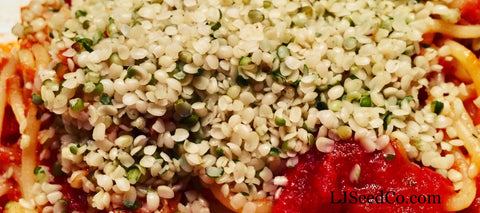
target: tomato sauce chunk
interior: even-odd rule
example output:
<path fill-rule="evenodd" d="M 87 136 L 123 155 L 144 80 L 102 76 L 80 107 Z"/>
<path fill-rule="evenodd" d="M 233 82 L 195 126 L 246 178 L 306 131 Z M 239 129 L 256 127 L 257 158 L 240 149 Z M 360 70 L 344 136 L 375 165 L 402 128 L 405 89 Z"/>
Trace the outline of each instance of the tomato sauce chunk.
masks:
<path fill-rule="evenodd" d="M 422 168 L 406 160 L 398 152 L 395 158 L 391 156 L 386 158 L 381 152 L 367 153 L 356 143 L 352 141 L 336 142 L 335 148 L 330 154 L 321 153 L 315 149 L 301 156 L 299 162 L 296 167 L 287 169 L 286 174 L 288 181 L 279 198 L 275 200 L 273 211 L 277 213 L 283 212 L 288 213 L 300 212 L 304 213 L 315 212 L 440 212 L 444 210 L 444 205 L 448 199 L 454 192 L 452 183 L 442 176 L 426 168 Z M 352 169 L 359 166 L 361 171 Z"/>
<path fill-rule="evenodd" d="M 3 120 L 1 140 L 1 144 L 5 146 L 10 146 L 16 143 L 19 139 L 21 135 L 19 132 L 19 125 L 17 121 L 10 105 L 5 106 L 5 111 Z"/>
<path fill-rule="evenodd" d="M 477 14 L 480 14 L 480 0 L 467 0 L 463 6 L 461 10 L 461 17 L 464 21 L 465 20 L 471 24 L 480 24 L 480 16 Z"/>

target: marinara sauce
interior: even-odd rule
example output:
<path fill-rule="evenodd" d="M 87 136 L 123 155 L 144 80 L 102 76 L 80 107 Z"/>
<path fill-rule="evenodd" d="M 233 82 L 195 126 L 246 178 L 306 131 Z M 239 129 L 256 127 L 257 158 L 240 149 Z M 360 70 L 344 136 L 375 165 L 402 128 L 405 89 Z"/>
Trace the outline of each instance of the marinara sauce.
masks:
<path fill-rule="evenodd" d="M 422 168 L 410 162 L 397 152 L 396 157 L 391 156 L 387 159 L 382 152 L 367 153 L 355 141 L 340 141 L 335 144 L 335 148 L 331 153 L 325 154 L 313 149 L 300 157 L 299 163 L 293 168 L 287 169 L 286 174 L 288 181 L 279 198 L 275 200 L 273 212 L 293 213 L 298 212 L 306 213 L 313 212 L 442 212 L 445 208 L 445 203 L 454 192 L 452 183 L 442 176 L 427 168 Z M 360 167 L 360 172 L 358 178 L 352 181 L 350 177 L 353 169 L 357 163 Z"/>

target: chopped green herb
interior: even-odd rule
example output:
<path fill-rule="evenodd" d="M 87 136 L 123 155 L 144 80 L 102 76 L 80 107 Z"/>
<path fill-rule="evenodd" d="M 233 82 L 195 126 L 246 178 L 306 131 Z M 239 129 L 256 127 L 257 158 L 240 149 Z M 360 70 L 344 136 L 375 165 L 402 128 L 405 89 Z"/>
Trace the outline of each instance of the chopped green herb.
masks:
<path fill-rule="evenodd" d="M 64 206 L 68 206 L 69 204 L 69 203 L 65 198 L 64 200 L 63 198 L 58 201 Z"/>
<path fill-rule="evenodd" d="M 82 24 L 82 28 L 84 29 L 88 29 L 90 26 L 90 21 L 89 20 L 85 20 Z"/>
<path fill-rule="evenodd" d="M 371 99 L 369 95 L 367 95 L 363 96 L 360 100 L 360 106 L 363 107 L 372 107 L 372 104 Z"/>
<path fill-rule="evenodd" d="M 351 74 L 356 74 L 359 70 L 359 69 L 356 65 L 352 65 L 349 70 Z"/>
<path fill-rule="evenodd" d="M 78 149 L 77 145 L 71 145 L 69 148 L 70 152 L 75 155 L 77 154 L 78 150 Z"/>
<path fill-rule="evenodd" d="M 43 167 L 39 166 L 38 166 L 34 168 L 34 174 L 38 174 L 42 169 L 43 171 Z"/>
<path fill-rule="evenodd" d="M 252 63 L 252 61 L 251 57 L 246 56 L 242 56 L 239 61 L 239 66 L 244 66 L 248 65 Z"/>
<path fill-rule="evenodd" d="M 277 54 L 278 58 L 283 59 L 284 59 L 288 56 L 290 56 L 290 52 L 287 46 L 283 45 L 281 45 L 277 50 Z"/>
<path fill-rule="evenodd" d="M 387 130 L 388 126 L 389 122 L 390 123 L 392 112 L 388 111 L 383 117 L 383 129 L 386 130 Z"/>
<path fill-rule="evenodd" d="M 211 29 L 214 31 L 218 30 L 221 26 L 221 23 L 220 22 L 216 22 L 215 24 L 211 26 Z"/>
<path fill-rule="evenodd" d="M 87 12 L 83 10 L 77 10 L 75 13 L 75 17 L 78 18 L 84 16 L 88 15 L 87 14 Z"/>
<path fill-rule="evenodd" d="M 263 8 L 267 9 L 271 7 L 272 6 L 272 2 L 270 1 L 263 1 Z"/>
<path fill-rule="evenodd" d="M 241 76 L 242 75 L 238 75 L 236 78 L 236 81 L 237 85 L 242 86 L 247 86 L 249 85 L 249 81 Z"/>
<path fill-rule="evenodd" d="M 274 147 L 272 147 L 269 152 L 269 155 L 278 156 L 280 152 L 280 150 L 278 148 Z"/>
<path fill-rule="evenodd" d="M 49 7 L 48 6 L 48 10 L 49 10 L 53 12 L 58 12 L 60 9 L 59 8 Z"/>
<path fill-rule="evenodd" d="M 224 151 L 221 147 L 217 147 L 216 152 L 218 156 L 224 156 Z"/>
<path fill-rule="evenodd" d="M 64 175 L 65 174 L 62 170 L 62 166 L 59 161 L 55 161 L 52 167 L 52 175 L 55 177 L 60 177 Z"/>
<path fill-rule="evenodd" d="M 314 17 L 314 11 L 313 7 L 309 6 L 305 6 L 301 8 L 300 11 L 300 12 L 304 13 L 307 17 L 308 18 L 310 19 Z"/>
<path fill-rule="evenodd" d="M 284 141 L 281 145 L 282 150 L 288 151 L 293 149 L 292 145 L 290 141 Z"/>
<path fill-rule="evenodd" d="M 92 37 L 93 43 L 93 44 L 97 44 L 104 36 L 102 31 L 101 30 L 97 30 L 95 34 L 94 33 Z"/>
<path fill-rule="evenodd" d="M 312 134 L 308 134 L 308 137 L 309 147 L 313 147 L 315 144 L 315 136 Z"/>
<path fill-rule="evenodd" d="M 174 109 L 176 114 L 181 117 L 184 118 L 191 116 L 192 110 L 190 103 L 187 102 L 182 99 L 178 99 L 174 104 Z"/>
<path fill-rule="evenodd" d="M 393 25 L 392 27 L 393 21 L 393 17 L 389 17 L 388 19 L 382 21 L 380 25 L 380 28 L 383 29 L 388 30 L 389 32 L 393 30 Z"/>
<path fill-rule="evenodd" d="M 101 83 L 99 83 L 95 85 L 95 89 L 93 90 L 93 94 L 95 95 L 99 95 L 103 93 L 104 89 L 103 84 Z"/>
<path fill-rule="evenodd" d="M 303 72 L 304 73 L 306 73 L 304 74 L 309 73 L 309 69 L 307 65 L 305 64 L 304 63 Z"/>
<path fill-rule="evenodd" d="M 440 114 L 444 107 L 444 104 L 442 102 L 438 101 L 433 101 L 431 105 L 431 108 L 432 112 L 433 112 L 438 115 Z"/>
<path fill-rule="evenodd" d="M 301 80 L 299 79 L 297 80 L 291 84 L 292 86 L 296 88 L 296 86 L 297 88 Z"/>
<path fill-rule="evenodd" d="M 245 196 L 249 196 L 249 193 L 245 192 L 242 191 L 241 194 Z"/>
<path fill-rule="evenodd" d="M 36 93 L 33 93 L 31 97 L 32 99 L 32 103 L 36 105 L 40 105 L 44 103 L 43 102 L 41 95 Z"/>
<path fill-rule="evenodd" d="M 82 99 L 80 98 L 75 98 L 70 101 L 70 108 L 71 108 L 73 112 L 77 112 L 77 113 L 83 110 L 84 108 L 84 104 Z"/>
<path fill-rule="evenodd" d="M 272 71 L 273 79 L 277 82 L 284 83 L 286 81 L 285 76 L 282 75 L 280 71 L 274 71 L 273 73 Z"/>
<path fill-rule="evenodd" d="M 192 127 L 196 125 L 200 118 L 199 116 L 195 114 L 191 114 L 191 115 L 181 120 L 181 123 L 186 125 L 186 126 L 191 128 Z"/>
<path fill-rule="evenodd" d="M 283 118 L 277 117 L 275 117 L 275 124 L 279 126 L 285 126 L 286 122 L 287 121 Z"/>
<path fill-rule="evenodd" d="M 262 22 L 264 19 L 265 18 L 264 15 L 261 11 L 255 9 L 248 11 L 248 16 L 251 22 L 253 23 Z"/>
<path fill-rule="evenodd" d="M 100 98 L 100 102 L 104 105 L 106 105 L 110 104 L 111 100 L 110 96 L 109 96 L 105 93 L 104 92 Z"/>
<path fill-rule="evenodd" d="M 407 96 L 403 97 L 405 98 L 399 99 L 397 101 L 397 105 L 401 105 L 404 100 L 408 103 L 409 103 L 413 100 L 413 96 L 409 95 Z"/>
<path fill-rule="evenodd" d="M 396 155 L 394 154 L 386 154 L 385 157 L 386 160 L 390 161 L 395 159 Z"/>
<path fill-rule="evenodd" d="M 42 166 L 37 166 L 36 168 L 35 166 L 34 172 L 37 181 L 41 182 L 45 181 L 47 176 L 46 173 L 46 172 Z"/>
<path fill-rule="evenodd" d="M 302 124 L 302 128 L 306 130 L 308 131 L 306 132 L 313 133 L 314 133 L 318 131 L 318 127 L 317 129 L 315 126 L 312 128 L 308 127 L 306 123 L 305 122 Z"/>
<path fill-rule="evenodd" d="M 426 43 L 421 43 L 421 46 L 425 48 L 427 48 L 431 47 L 431 45 Z"/>
<path fill-rule="evenodd" d="M 202 68 L 198 68 L 197 73 L 194 74 L 194 76 L 200 76 L 204 71 L 204 69 Z"/>
<path fill-rule="evenodd" d="M 155 76 L 151 75 L 151 78 L 149 82 L 148 81 L 148 85 L 153 85 L 158 81 L 153 77 Z"/>
<path fill-rule="evenodd" d="M 131 66 L 130 65 L 127 69 L 127 73 L 126 77 L 129 78 L 131 78 L 135 76 L 137 71 Z"/>
<path fill-rule="evenodd" d="M 223 167 L 217 168 L 219 167 L 207 167 L 206 170 L 205 169 L 207 175 L 212 178 L 218 178 L 222 176 L 224 172 L 224 171 Z"/>
<path fill-rule="evenodd" d="M 107 26 L 107 35 L 110 37 L 114 36 L 117 32 L 117 28 L 115 24 L 113 19 L 111 18 L 109 19 L 110 23 Z"/>
<path fill-rule="evenodd" d="M 136 201 L 127 201 L 125 200 L 122 202 L 126 209 L 126 210 L 130 210 L 131 211 L 139 209 L 141 207 L 141 203 Z"/>
<path fill-rule="evenodd" d="M 178 69 L 177 68 L 175 72 L 174 72 L 172 76 L 176 79 L 178 80 L 182 80 L 185 79 L 186 75 L 182 70 Z"/>
<path fill-rule="evenodd" d="M 85 49 L 86 50 L 89 52 L 93 52 L 93 50 L 91 46 L 93 45 L 93 41 L 91 39 L 87 38 L 83 38 L 75 37 L 74 39 L 77 43 L 82 45 Z"/>
<path fill-rule="evenodd" d="M 322 101 L 318 101 L 316 105 L 316 108 L 319 110 L 327 110 L 328 108 L 328 107 L 327 103 Z"/>
<path fill-rule="evenodd" d="M 122 64 L 122 60 L 120 58 L 117 53 L 112 53 L 112 54 L 109 59 L 109 62 L 112 64 L 116 64 L 120 65 Z"/>
<path fill-rule="evenodd" d="M 126 177 L 131 183 L 135 183 L 140 179 L 141 173 L 140 169 L 136 166 L 133 166 L 129 168 L 127 172 Z"/>
<path fill-rule="evenodd" d="M 349 23 L 351 27 L 355 26 L 355 24 L 351 17 L 345 17 L 345 21 L 346 19 Z"/>
<path fill-rule="evenodd" d="M 405 50 L 402 54 L 410 56 L 412 56 L 416 53 L 415 51 L 415 47 L 414 45 L 411 45 L 407 46 Z"/>

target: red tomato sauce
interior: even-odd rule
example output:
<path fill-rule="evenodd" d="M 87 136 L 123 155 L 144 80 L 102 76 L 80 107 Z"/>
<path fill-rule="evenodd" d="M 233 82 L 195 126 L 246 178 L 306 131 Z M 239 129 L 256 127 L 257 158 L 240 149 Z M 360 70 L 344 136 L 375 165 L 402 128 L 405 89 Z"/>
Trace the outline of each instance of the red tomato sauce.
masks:
<path fill-rule="evenodd" d="M 15 117 L 11 107 L 10 105 L 6 105 L 5 110 L 4 117 L 2 123 L 2 132 L 0 140 L 1 140 L 1 144 L 5 146 L 10 146 L 17 143 L 21 135 L 19 132 L 19 125 Z"/>
<path fill-rule="evenodd" d="M 0 197 L 0 212 L 3 212 L 4 209 L 6 204 L 10 201 L 18 201 L 21 197 L 21 193 L 19 189 L 18 183 L 14 182 L 15 181 L 10 181 L 11 185 L 9 190 L 6 195 Z"/>
<path fill-rule="evenodd" d="M 470 24 L 480 24 L 480 16 L 477 14 L 480 14 L 480 1 L 478 0 L 468 0 L 463 6 L 461 10 L 461 18 L 466 21 Z"/>
<path fill-rule="evenodd" d="M 332 212 L 441 212 L 444 208 L 444 204 L 454 192 L 452 183 L 442 176 L 426 168 L 422 168 L 408 161 L 397 151 L 396 157 L 392 160 L 387 160 L 381 152 L 367 153 L 356 143 L 351 141 L 336 142 L 334 151 L 328 154 L 321 153 L 315 149 L 300 157 L 299 163 L 293 168 L 287 169 L 286 174 L 288 181 L 279 198 L 275 200 L 273 211 L 277 213 L 283 212 L 287 213 Z M 362 168 L 357 183 L 350 182 L 350 174 L 356 163 Z M 437 204 L 418 204 L 427 199 L 436 200 Z M 397 203 L 403 201 L 400 197 L 404 197 L 403 204 Z M 427 195 L 433 195 L 428 199 Z M 418 203 L 412 205 L 412 201 Z"/>
<path fill-rule="evenodd" d="M 75 211 L 82 212 L 86 211 L 88 208 L 87 195 L 84 191 L 80 189 L 76 189 L 72 188 L 68 182 L 67 182 L 65 177 L 61 177 L 63 178 L 56 178 L 56 183 L 62 185 L 62 187 L 61 191 L 64 196 L 64 198 L 68 203 L 67 212 L 71 212 Z"/>
<path fill-rule="evenodd" d="M 17 142 L 20 139 L 19 126 L 18 122 L 16 120 L 11 108 L 8 104 L 5 108 L 4 117 L 2 123 L 2 132 L 0 140 L 0 162 L 1 166 L 0 173 L 1 175 L 11 164 L 20 164 L 21 160 L 21 150 Z M 20 194 L 18 183 L 15 182 L 13 178 L 7 180 L 7 184 L 9 185 L 9 189 L 7 193 L 0 197 L 0 212 L 2 211 L 6 203 L 11 200 L 16 201 L 21 197 L 21 192 Z"/>

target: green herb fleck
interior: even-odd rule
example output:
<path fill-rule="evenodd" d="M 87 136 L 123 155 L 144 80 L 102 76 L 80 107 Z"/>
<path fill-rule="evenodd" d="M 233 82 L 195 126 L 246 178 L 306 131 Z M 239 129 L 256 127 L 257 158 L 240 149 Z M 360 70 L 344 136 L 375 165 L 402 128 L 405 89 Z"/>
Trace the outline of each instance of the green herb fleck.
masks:
<path fill-rule="evenodd" d="M 386 130 L 387 130 L 388 124 L 390 123 L 392 112 L 388 111 L 383 117 L 383 129 Z"/>
<path fill-rule="evenodd" d="M 316 105 L 316 108 L 319 110 L 327 110 L 328 108 L 328 107 L 327 103 L 322 101 L 318 101 Z"/>
<path fill-rule="evenodd" d="M 84 108 L 84 104 L 82 99 L 80 98 L 75 98 L 70 101 L 70 107 L 72 110 L 72 111 L 77 113 L 83 110 Z"/>
<path fill-rule="evenodd" d="M 78 153 L 78 149 L 77 145 L 71 145 L 69 148 L 70 152 L 75 155 Z"/>
<path fill-rule="evenodd" d="M 221 23 L 220 22 L 216 22 L 215 24 L 211 26 L 211 29 L 214 31 L 218 30 L 221 26 Z"/>
<path fill-rule="evenodd" d="M 100 102 L 104 105 L 106 105 L 110 104 L 111 100 L 110 96 L 109 96 L 105 93 L 104 92 L 100 98 Z"/>
<path fill-rule="evenodd" d="M 87 12 L 83 10 L 77 10 L 75 13 L 75 17 L 78 18 L 84 16 L 88 15 L 87 14 Z"/>
<path fill-rule="evenodd" d="M 285 126 L 286 122 L 287 121 L 283 118 L 277 117 L 275 117 L 275 124 L 278 126 Z"/>
<path fill-rule="evenodd" d="M 133 166 L 128 169 L 127 174 L 126 176 L 128 180 L 132 183 L 132 182 L 135 183 L 140 179 L 141 173 L 140 169 L 136 166 Z"/>
<path fill-rule="evenodd" d="M 385 157 L 386 160 L 389 161 L 394 160 L 396 156 L 395 154 L 386 154 Z"/>
<path fill-rule="evenodd" d="M 433 112 L 438 115 L 440 114 L 444 107 L 444 106 L 443 102 L 437 101 L 433 101 L 431 105 L 431 108 L 432 112 Z"/>
<path fill-rule="evenodd" d="M 59 8 L 49 7 L 48 6 L 48 10 L 49 10 L 53 12 L 58 12 L 60 9 Z"/>
<path fill-rule="evenodd" d="M 130 211 L 139 209 L 141 207 L 141 203 L 136 201 L 127 201 L 125 200 L 122 202 L 126 209 Z"/>
<path fill-rule="evenodd" d="M 280 150 L 278 148 L 274 147 L 272 147 L 269 152 L 269 155 L 276 156 L 278 156 L 280 152 Z"/>
<path fill-rule="evenodd" d="M 85 49 L 86 50 L 89 52 L 93 52 L 93 48 L 91 46 L 93 45 L 93 41 L 91 39 L 87 38 L 83 38 L 75 37 L 74 39 L 77 43 L 82 45 Z"/>
<path fill-rule="evenodd" d="M 130 65 L 127 69 L 127 73 L 126 77 L 129 78 L 131 78 L 135 76 L 137 71 L 131 66 Z"/>
<path fill-rule="evenodd" d="M 360 106 L 363 107 L 372 107 L 372 104 L 371 99 L 369 95 L 366 95 L 362 97 L 360 101 Z"/>
<path fill-rule="evenodd" d="M 241 76 L 239 74 L 236 78 L 236 81 L 237 85 L 242 86 L 247 86 L 249 85 L 249 81 Z"/>
<path fill-rule="evenodd" d="M 44 103 L 43 102 L 41 95 L 36 93 L 33 93 L 31 97 L 32 99 L 32 103 L 36 105 L 40 105 Z"/>

